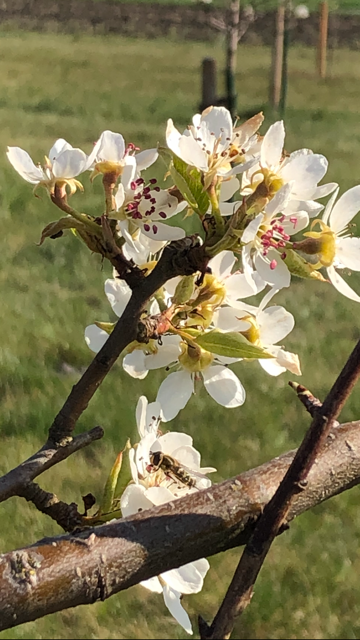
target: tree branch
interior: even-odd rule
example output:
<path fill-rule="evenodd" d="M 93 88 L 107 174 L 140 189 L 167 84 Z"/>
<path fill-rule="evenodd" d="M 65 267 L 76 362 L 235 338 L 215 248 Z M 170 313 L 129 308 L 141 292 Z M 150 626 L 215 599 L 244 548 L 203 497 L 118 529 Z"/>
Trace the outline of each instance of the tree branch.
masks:
<path fill-rule="evenodd" d="M 315 408 L 312 422 L 287 472 L 274 496 L 266 506 L 243 553 L 227 592 L 211 626 L 207 628 L 205 621 L 200 621 L 201 638 L 212 640 L 226 639 L 230 637 L 236 617 L 240 615 L 250 603 L 255 582 L 273 541 L 287 521 L 287 515 L 297 494 L 305 489 L 308 481 L 308 475 L 329 433 L 334 421 L 340 412 L 360 375 L 360 340 L 353 350 L 345 365 L 327 396 L 322 406 Z"/>
<path fill-rule="evenodd" d="M 102 349 L 98 352 L 78 383 L 74 386 L 63 406 L 55 418 L 49 432 L 49 439 L 57 445 L 61 445 L 71 434 L 74 429 L 78 419 L 87 407 L 91 399 L 123 350 L 131 342 L 137 340 L 142 309 L 151 296 L 168 280 L 179 275 L 190 275 L 199 271 L 203 273 L 207 264 L 205 249 L 201 246 L 197 236 L 190 236 L 180 240 L 172 242 L 166 247 L 159 261 L 153 271 L 134 289 L 128 304 Z"/>
<path fill-rule="evenodd" d="M 55 494 L 45 491 L 37 483 L 30 482 L 18 490 L 18 496 L 25 498 L 28 502 L 32 502 L 39 511 L 50 517 L 55 521 L 67 532 L 72 531 L 83 524 L 83 518 L 79 512 L 76 503 L 68 504 L 59 500 Z"/>
<path fill-rule="evenodd" d="M 295 455 L 293 451 L 211 488 L 121 520 L 84 531 L 78 534 L 46 539 L 28 548 L 4 554 L 0 558 L 0 631 L 60 610 L 105 599 L 114 594 L 152 576 L 195 560 L 246 543 L 253 529 L 254 522 L 277 489 Z M 348 489 L 360 482 L 360 421 L 342 425 L 332 429 L 309 474 L 306 488 L 295 496 L 286 517 L 287 522 L 330 497 Z"/>
<path fill-rule="evenodd" d="M 0 502 L 3 502 L 12 496 L 19 495 L 25 486 L 48 469 L 67 458 L 75 452 L 87 446 L 96 440 L 101 439 L 104 434 L 102 427 L 98 426 L 87 432 L 80 434 L 66 442 L 60 447 L 56 447 L 49 441 L 35 454 L 0 478 Z"/>

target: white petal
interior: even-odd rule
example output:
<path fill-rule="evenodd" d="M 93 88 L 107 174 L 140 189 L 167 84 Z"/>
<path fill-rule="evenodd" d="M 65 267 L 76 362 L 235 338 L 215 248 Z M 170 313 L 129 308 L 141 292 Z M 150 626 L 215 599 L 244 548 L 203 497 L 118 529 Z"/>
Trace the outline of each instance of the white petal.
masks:
<path fill-rule="evenodd" d="M 164 584 L 163 595 L 165 604 L 171 614 L 174 618 L 184 629 L 188 634 L 192 635 L 193 633 L 191 623 L 188 615 L 184 609 L 181 604 L 180 597 L 181 594 L 179 592 L 175 591 L 168 586 Z"/>
<path fill-rule="evenodd" d="M 216 317 L 216 322 L 215 320 L 216 327 L 223 331 L 247 331 L 251 326 L 249 322 L 241 320 L 242 316 L 247 316 L 246 312 L 235 309 L 237 308 L 227 307 L 223 307 L 218 310 Z"/>
<path fill-rule="evenodd" d="M 311 199 L 314 200 L 324 197 L 330 194 L 338 187 L 338 183 L 332 182 L 333 183 L 329 183 L 316 187 L 314 191 L 311 196 Z"/>
<path fill-rule="evenodd" d="M 157 439 L 154 444 L 152 450 L 155 451 L 161 451 L 170 455 L 174 455 L 174 451 L 182 447 L 192 447 L 193 440 L 192 437 L 187 434 L 179 432 L 168 432 Z"/>
<path fill-rule="evenodd" d="M 172 453 L 173 457 L 186 467 L 191 470 L 198 471 L 200 468 L 201 460 L 201 456 L 199 452 L 192 446 L 181 446 L 178 448 L 173 450 Z"/>
<path fill-rule="evenodd" d="M 135 411 L 137 427 L 140 437 L 144 437 L 146 435 L 145 431 L 146 421 L 146 414 L 148 403 L 146 396 L 140 396 Z"/>
<path fill-rule="evenodd" d="M 263 289 L 265 285 L 264 285 L 263 281 L 258 282 L 254 281 L 250 284 L 245 274 L 236 273 L 227 278 L 225 282 L 227 294 L 227 298 L 226 299 L 227 303 L 231 305 L 234 301 L 240 298 L 246 298 L 250 296 L 254 295 Z"/>
<path fill-rule="evenodd" d="M 336 289 L 343 295 L 352 300 L 356 302 L 360 302 L 360 298 L 355 292 L 345 281 L 335 270 L 332 266 L 327 269 L 327 273 L 331 282 Z"/>
<path fill-rule="evenodd" d="M 109 336 L 107 332 L 101 329 L 97 325 L 93 324 L 86 327 L 85 332 L 85 340 L 87 345 L 93 352 L 98 353 L 101 349 L 107 340 Z"/>
<path fill-rule="evenodd" d="M 209 261 L 209 266 L 211 269 L 213 274 L 221 281 L 230 274 L 233 267 L 235 263 L 235 257 L 232 251 L 222 251 Z"/>
<path fill-rule="evenodd" d="M 171 570 L 160 575 L 170 587 L 184 594 L 198 593 L 202 589 L 203 583 L 203 577 L 197 568 L 195 562 L 191 562 L 179 568 Z"/>
<path fill-rule="evenodd" d="M 294 180 L 294 184 L 292 193 L 300 198 L 307 199 L 306 192 L 311 188 L 315 188 L 318 182 L 322 179 L 326 172 L 328 164 L 327 159 L 323 156 L 319 154 L 311 154 L 307 155 L 299 155 L 291 159 L 285 165 L 280 172 L 281 177 L 286 181 Z M 303 196 L 303 191 L 305 195 Z"/>
<path fill-rule="evenodd" d="M 155 576 L 147 580 L 143 581 L 140 582 L 141 586 L 142 586 L 155 593 L 163 593 L 163 588 L 158 577 L 156 576 Z"/>
<path fill-rule="evenodd" d="M 291 215 L 292 213 L 296 213 L 300 211 L 307 212 L 310 218 L 317 216 L 322 210 L 324 206 L 312 200 L 303 200 L 291 199 L 287 205 L 283 213 L 287 215 Z"/>
<path fill-rule="evenodd" d="M 115 205 L 116 211 L 119 211 L 125 201 L 125 190 L 123 184 L 120 183 L 118 187 L 117 191 L 115 195 Z"/>
<path fill-rule="evenodd" d="M 79 149 L 72 149 L 68 150 L 64 150 L 55 160 L 53 164 L 52 171 L 55 178 L 72 178 L 83 172 L 87 159 L 85 153 Z"/>
<path fill-rule="evenodd" d="M 245 229 L 241 238 L 241 243 L 246 244 L 253 241 L 264 219 L 264 214 L 260 213 L 249 223 Z"/>
<path fill-rule="evenodd" d="M 288 215 L 282 220 L 281 224 L 283 227 L 285 232 L 290 236 L 304 229 L 308 226 L 309 222 L 309 214 L 305 211 L 299 211 L 292 215 Z"/>
<path fill-rule="evenodd" d="M 174 495 L 167 487 L 161 486 L 156 487 L 154 486 L 146 490 L 145 494 L 147 498 L 151 501 L 153 505 L 157 506 L 163 504 L 165 504 L 173 500 L 174 500 Z"/>
<path fill-rule="evenodd" d="M 201 123 L 205 124 L 208 131 L 212 134 L 215 139 L 220 139 L 220 144 L 223 146 L 228 146 L 231 139 L 233 126 L 232 125 L 232 120 L 230 112 L 224 107 L 212 107 L 204 111 L 201 116 Z"/>
<path fill-rule="evenodd" d="M 7 155 L 8 159 L 14 168 L 20 175 L 25 180 L 32 184 L 36 184 L 43 180 L 45 176 L 42 170 L 34 164 L 31 158 L 27 152 L 20 148 L 16 147 L 8 147 Z"/>
<path fill-rule="evenodd" d="M 135 157 L 131 156 L 126 156 L 124 161 L 125 163 L 122 170 L 121 179 L 121 183 L 125 189 L 125 193 L 129 199 L 127 200 L 132 199 L 135 192 L 131 189 L 131 183 L 135 180 L 137 171 L 136 161 Z"/>
<path fill-rule="evenodd" d="M 261 158 L 260 162 L 263 167 L 272 168 L 276 169 L 280 162 L 281 157 L 284 144 L 285 132 L 283 121 L 278 121 L 269 127 L 269 128 L 263 139 L 261 149 Z"/>
<path fill-rule="evenodd" d="M 259 313 L 257 317 L 261 338 L 261 342 L 265 345 L 271 345 L 275 344 L 281 340 L 291 332 L 295 324 L 294 317 L 282 307 L 278 306 L 272 306 Z"/>
<path fill-rule="evenodd" d="M 163 413 L 163 421 L 170 421 L 178 414 L 181 409 L 185 407 L 194 390 L 194 385 L 190 374 L 186 371 L 180 371 L 169 374 L 160 386 L 156 399 L 161 405 Z"/>
<path fill-rule="evenodd" d="M 265 210 L 267 215 L 275 215 L 280 212 L 284 211 L 285 208 L 289 201 L 293 185 L 293 180 L 283 185 L 268 204 L 266 205 Z"/>
<path fill-rule="evenodd" d="M 179 145 L 180 156 L 186 163 L 194 166 L 201 170 L 206 172 L 208 169 L 208 161 L 207 154 L 201 149 L 199 145 L 192 136 L 185 136 L 185 135 L 180 138 Z"/>
<path fill-rule="evenodd" d="M 69 150 L 74 148 L 64 139 L 61 138 L 56 140 L 54 144 L 51 148 L 48 155 L 49 160 L 53 163 L 60 153 L 66 150 Z"/>
<path fill-rule="evenodd" d="M 280 366 L 285 367 L 287 370 L 296 375 L 301 375 L 301 371 L 299 358 L 297 354 L 290 352 L 285 351 L 284 349 L 280 348 L 277 354 L 276 359 Z"/>
<path fill-rule="evenodd" d="M 138 171 L 144 170 L 151 166 L 158 158 L 158 152 L 156 148 L 152 149 L 145 150 L 137 154 L 135 157 Z"/>
<path fill-rule="evenodd" d="M 254 260 L 256 269 L 262 279 L 269 284 L 279 289 L 287 287 L 290 285 L 291 275 L 287 267 L 279 255 L 276 251 L 270 250 L 265 259 L 261 254 L 257 253 Z M 270 263 L 274 260 L 276 261 L 276 265 L 274 269 L 270 269 Z"/>
<path fill-rule="evenodd" d="M 360 238 L 338 238 L 336 244 L 336 258 L 340 261 L 343 266 L 348 268 L 354 271 L 360 271 Z"/>
<path fill-rule="evenodd" d="M 123 368 L 131 377 L 139 379 L 143 379 L 148 375 L 148 370 L 145 364 L 145 356 L 144 352 L 140 349 L 135 349 L 133 352 L 126 355 L 123 360 Z"/>
<path fill-rule="evenodd" d="M 141 485 L 135 484 L 131 484 L 126 487 L 121 497 L 120 504 L 121 509 L 123 517 L 129 516 L 141 511 L 152 508 L 153 506 L 152 502 L 145 497 L 145 488 Z"/>
<path fill-rule="evenodd" d="M 231 179 L 222 181 L 220 188 L 220 193 L 219 200 L 224 202 L 230 199 L 240 187 L 240 182 L 236 177 Z"/>
<path fill-rule="evenodd" d="M 148 237 L 154 240 L 159 241 L 168 241 L 177 240 L 185 237 L 185 231 L 178 227 L 173 227 L 157 221 L 153 222 L 150 219 L 149 221 L 141 224 L 141 228 L 143 233 Z"/>
<path fill-rule="evenodd" d="M 90 155 L 92 161 L 104 161 L 119 162 L 123 160 L 125 152 L 125 142 L 123 137 L 120 133 L 115 133 L 109 130 L 105 130 L 101 135 Z"/>
<path fill-rule="evenodd" d="M 205 387 L 210 396 L 219 404 L 228 408 L 232 408 L 240 406 L 245 402 L 245 390 L 236 375 L 229 369 L 220 365 L 215 365 L 202 372 Z"/>
<path fill-rule="evenodd" d="M 263 369 L 267 373 L 272 376 L 276 377 L 286 371 L 286 368 L 281 366 L 276 360 L 275 358 L 273 359 L 258 359 L 259 363 Z"/>
<path fill-rule="evenodd" d="M 360 185 L 357 185 L 344 193 L 339 199 L 333 208 L 329 217 L 330 228 L 336 233 L 338 233 L 343 230 L 358 212 L 360 209 Z"/>
<path fill-rule="evenodd" d="M 131 295 L 131 290 L 125 281 L 118 279 L 106 279 L 104 287 L 105 293 L 110 303 L 115 314 L 119 317 L 122 315 L 130 299 Z"/>
<path fill-rule="evenodd" d="M 172 363 L 177 361 L 181 351 L 180 345 L 181 341 L 180 337 L 171 335 L 167 336 L 163 336 L 162 345 L 159 345 L 157 353 L 145 356 L 145 364 L 147 369 L 151 370 L 168 366 Z"/>

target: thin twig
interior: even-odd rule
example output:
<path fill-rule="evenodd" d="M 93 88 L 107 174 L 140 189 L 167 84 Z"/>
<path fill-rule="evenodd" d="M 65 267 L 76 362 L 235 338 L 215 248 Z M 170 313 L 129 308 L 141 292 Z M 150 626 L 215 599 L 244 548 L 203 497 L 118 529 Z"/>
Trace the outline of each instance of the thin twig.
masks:
<path fill-rule="evenodd" d="M 33 482 L 29 482 L 18 491 L 18 495 L 33 503 L 39 511 L 50 517 L 67 532 L 71 532 L 76 528 L 82 525 L 83 519 L 77 508 L 77 503 L 68 504 L 58 499 L 56 495 L 46 491 L 39 487 L 39 485 Z"/>
<path fill-rule="evenodd" d="M 291 503 L 299 492 L 303 491 L 307 485 L 309 472 L 321 449 L 336 419 L 360 375 L 360 340 L 355 347 L 344 367 L 326 398 L 321 408 L 314 412 L 313 420 L 298 450 L 294 459 L 274 496 L 266 506 L 243 553 L 230 585 L 222 603 L 210 627 L 202 620 L 200 631 L 202 639 L 220 640 L 229 638 L 233 628 L 236 617 L 240 615 L 249 604 L 253 593 L 253 586 L 270 547 L 274 539 L 286 522 Z"/>
<path fill-rule="evenodd" d="M 153 576 L 205 556 L 210 556 L 247 542 L 254 526 L 254 521 L 275 492 L 296 454 L 293 450 L 223 483 L 133 516 L 75 534 L 42 540 L 35 545 L 0 556 L 0 631 L 60 610 L 105 599 L 118 592 Z M 294 497 L 286 517 L 287 522 L 330 497 L 360 483 L 360 422 L 345 424 L 333 429 L 309 474 L 306 488 Z"/>
<path fill-rule="evenodd" d="M 87 446 L 93 442 L 103 437 L 104 431 L 102 427 L 98 426 L 89 431 L 78 435 L 70 439 L 63 447 L 56 447 L 49 441 L 35 454 L 0 478 L 0 502 L 7 500 L 10 496 L 20 495 L 20 491 L 29 483 L 45 471 L 63 460 L 67 458 L 75 452 Z"/>

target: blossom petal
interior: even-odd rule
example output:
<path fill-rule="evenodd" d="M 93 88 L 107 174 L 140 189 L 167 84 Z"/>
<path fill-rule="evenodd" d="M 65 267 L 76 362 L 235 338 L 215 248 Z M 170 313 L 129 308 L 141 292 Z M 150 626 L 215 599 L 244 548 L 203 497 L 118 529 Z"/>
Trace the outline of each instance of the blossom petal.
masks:
<path fill-rule="evenodd" d="M 140 582 L 140 585 L 155 593 L 159 594 L 163 593 L 163 588 L 158 577 L 156 576 L 155 576 L 151 578 Z"/>
<path fill-rule="evenodd" d="M 257 320 L 261 337 L 261 342 L 265 345 L 271 345 L 275 344 L 281 340 L 291 332 L 295 323 L 294 318 L 291 313 L 290 313 L 280 306 L 272 306 L 257 314 Z"/>
<path fill-rule="evenodd" d="M 182 447 L 188 447 L 192 448 L 193 441 L 192 437 L 187 434 L 179 432 L 168 432 L 158 438 L 154 443 L 152 451 L 161 451 L 170 455 L 174 455 L 175 457 L 174 451 Z"/>
<path fill-rule="evenodd" d="M 79 149 L 66 149 L 53 161 L 52 171 L 55 178 L 72 178 L 83 172 L 87 161 L 87 157 L 83 151 Z"/>
<path fill-rule="evenodd" d="M 120 318 L 123 313 L 131 296 L 131 290 L 125 281 L 118 279 L 106 279 L 104 287 L 105 293 L 108 299 L 115 314 Z"/>
<path fill-rule="evenodd" d="M 134 351 L 128 354 L 124 357 L 122 365 L 124 369 L 131 377 L 139 379 L 144 379 L 148 373 L 148 369 L 145 365 L 145 356 L 144 352 L 140 349 L 135 349 Z"/>
<path fill-rule="evenodd" d="M 189 372 L 185 371 L 170 373 L 160 386 L 156 400 L 161 403 L 163 414 L 163 421 L 170 421 L 178 414 L 181 409 L 185 407 L 194 390 L 194 384 Z"/>
<path fill-rule="evenodd" d="M 235 263 L 235 257 L 232 251 L 222 251 L 209 261 L 209 266 L 211 269 L 213 274 L 221 281 L 225 278 L 230 275 L 232 269 Z"/>
<path fill-rule="evenodd" d="M 219 404 L 228 408 L 232 408 L 240 406 L 245 402 L 245 390 L 238 378 L 231 370 L 221 365 L 212 365 L 202 373 L 205 388 L 211 397 Z"/>
<path fill-rule="evenodd" d="M 28 153 L 19 147 L 8 147 L 7 154 L 8 159 L 14 168 L 24 180 L 32 184 L 36 184 L 45 178 L 43 171 L 35 165 Z"/>
<path fill-rule="evenodd" d="M 153 504 L 145 495 L 146 489 L 142 485 L 136 484 L 129 484 L 125 489 L 121 497 L 120 501 L 120 505 L 123 517 L 129 516 L 141 511 L 152 508 Z"/>
<path fill-rule="evenodd" d="M 269 284 L 279 289 L 287 287 L 290 285 L 291 275 L 287 267 L 278 253 L 274 250 L 270 250 L 265 259 L 261 254 L 257 253 L 254 260 L 256 270 L 262 279 Z M 276 264 L 275 268 L 271 269 L 270 265 L 274 260 Z"/>
<path fill-rule="evenodd" d="M 180 344 L 181 340 L 179 336 L 173 336 L 169 335 L 163 337 L 162 345 L 159 345 L 157 353 L 145 356 L 145 364 L 147 369 L 151 370 L 165 367 L 178 360 L 181 350 Z"/>
<path fill-rule="evenodd" d="M 123 160 L 125 152 L 125 142 L 123 137 L 120 133 L 115 133 L 109 130 L 105 130 L 101 135 L 94 147 L 89 157 L 92 162 L 99 161 L 121 162 Z"/>
<path fill-rule="evenodd" d="M 145 490 L 145 494 L 147 498 L 151 501 L 154 506 L 159 506 L 157 505 L 165 504 L 173 500 L 174 500 L 174 495 L 167 487 L 161 486 L 155 486 Z"/>
<path fill-rule="evenodd" d="M 264 213 L 259 213 L 246 227 L 241 238 L 242 244 L 246 244 L 253 241 L 264 219 Z"/>
<path fill-rule="evenodd" d="M 97 325 L 93 324 L 86 327 L 85 332 L 85 340 L 87 345 L 93 352 L 98 353 L 104 345 L 110 335 L 105 331 L 100 329 Z"/>
<path fill-rule="evenodd" d="M 169 119 L 167 124 L 166 135 L 166 141 L 168 146 L 173 152 L 187 163 L 193 166 L 195 166 L 204 171 L 207 171 L 208 166 L 206 154 L 202 151 L 197 143 L 192 136 L 182 136 L 173 124 L 172 119 Z"/>
<path fill-rule="evenodd" d="M 137 168 L 139 172 L 140 171 L 144 170 L 151 166 L 158 158 L 158 152 L 156 148 L 151 149 L 145 150 L 139 153 L 135 156 Z"/>
<path fill-rule="evenodd" d="M 338 238 L 336 245 L 336 258 L 339 259 L 342 265 L 354 271 L 360 271 L 360 238 Z"/>
<path fill-rule="evenodd" d="M 240 186 L 240 181 L 236 178 L 232 178 L 229 180 L 225 180 L 221 182 L 220 189 L 220 194 L 219 199 L 222 203 L 228 200 L 236 193 Z"/>
<path fill-rule="evenodd" d="M 203 575 L 205 575 L 209 567 L 209 563 L 205 560 L 207 567 L 205 573 L 198 570 L 196 562 L 192 562 L 175 569 L 162 573 L 161 576 L 170 587 L 184 594 L 198 593 L 203 588 Z"/>
<path fill-rule="evenodd" d="M 360 302 L 360 298 L 350 286 L 346 282 L 336 271 L 334 267 L 330 266 L 332 267 L 327 268 L 327 273 L 331 282 L 336 289 L 343 295 L 352 300 L 356 302 Z"/>
<path fill-rule="evenodd" d="M 48 155 L 49 160 L 53 163 L 60 153 L 64 152 L 62 151 L 73 149 L 72 145 L 69 144 L 65 139 L 61 138 L 56 140 L 54 144 L 51 148 Z"/>
<path fill-rule="evenodd" d="M 174 618 L 184 629 L 188 634 L 192 635 L 193 633 L 191 624 L 190 619 L 184 608 L 182 607 L 180 599 L 181 594 L 175 590 L 171 589 L 168 585 L 164 585 L 163 592 L 164 602 L 169 611 Z"/>
<path fill-rule="evenodd" d="M 157 221 L 153 222 L 150 218 L 149 221 L 141 225 L 142 232 L 151 239 L 158 241 L 168 241 L 177 240 L 185 237 L 185 231 L 178 227 L 174 227 Z"/>
<path fill-rule="evenodd" d="M 280 172 L 281 177 L 287 182 L 293 180 L 294 182 L 292 193 L 302 198 L 302 192 L 306 192 L 311 187 L 315 188 L 318 182 L 322 179 L 326 172 L 328 165 L 328 161 L 323 155 L 317 154 L 309 154 L 305 155 L 297 155 L 284 165 Z"/>
<path fill-rule="evenodd" d="M 263 139 L 261 149 L 261 166 L 269 168 L 277 168 L 280 162 L 284 144 L 285 132 L 283 121 L 278 121 L 269 127 L 269 128 Z"/>
<path fill-rule="evenodd" d="M 330 227 L 336 233 L 341 232 L 348 224 L 358 212 L 360 209 L 360 184 L 347 191 L 342 195 L 334 206 L 329 217 Z"/>

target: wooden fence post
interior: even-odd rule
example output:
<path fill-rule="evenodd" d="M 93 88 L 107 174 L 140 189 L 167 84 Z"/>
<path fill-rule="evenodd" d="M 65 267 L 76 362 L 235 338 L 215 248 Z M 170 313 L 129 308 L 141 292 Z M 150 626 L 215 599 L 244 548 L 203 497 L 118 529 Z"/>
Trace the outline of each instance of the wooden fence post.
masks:
<path fill-rule="evenodd" d="M 207 57 L 202 60 L 202 100 L 200 108 L 201 111 L 212 105 L 216 105 L 217 101 L 216 78 L 216 63 L 213 57 Z"/>
<path fill-rule="evenodd" d="M 318 71 L 320 78 L 324 79 L 326 77 L 327 55 L 328 22 L 328 18 L 329 14 L 328 9 L 328 2 L 323 0 L 320 4 L 320 20 L 319 29 L 318 52 Z"/>

